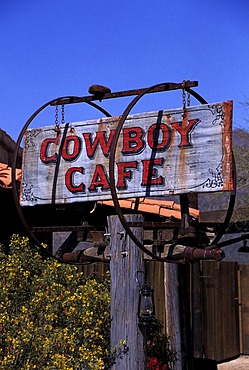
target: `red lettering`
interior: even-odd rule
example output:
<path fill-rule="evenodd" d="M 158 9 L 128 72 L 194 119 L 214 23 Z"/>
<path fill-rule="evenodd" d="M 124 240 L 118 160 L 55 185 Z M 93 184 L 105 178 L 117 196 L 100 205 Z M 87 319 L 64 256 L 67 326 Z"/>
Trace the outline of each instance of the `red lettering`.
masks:
<path fill-rule="evenodd" d="M 96 132 L 96 135 L 93 141 L 92 135 L 94 134 L 90 133 L 83 133 L 83 136 L 85 141 L 87 156 L 91 159 L 95 157 L 96 151 L 98 146 L 100 146 L 105 157 L 109 157 L 110 151 L 110 147 L 115 131 L 116 130 L 111 130 L 110 133 L 108 140 L 106 137 L 106 131 L 100 131 Z"/>
<path fill-rule="evenodd" d="M 138 165 L 138 162 L 136 161 L 131 161 L 129 162 L 123 162 L 117 163 L 118 171 L 118 175 L 117 188 L 120 190 L 124 190 L 128 188 L 127 184 L 127 180 L 130 181 L 131 181 L 132 177 L 132 171 L 126 169 L 137 169 Z"/>
<path fill-rule="evenodd" d="M 122 154 L 125 155 L 133 154 L 137 154 L 141 153 L 144 149 L 145 147 L 145 143 L 143 139 L 144 133 L 144 131 L 139 127 L 135 127 L 131 128 L 124 128 L 123 131 L 123 145 Z"/>
<path fill-rule="evenodd" d="M 80 153 L 81 149 L 81 141 L 79 137 L 75 135 L 70 135 L 72 136 L 68 136 L 65 138 L 62 150 L 62 156 L 65 161 L 71 161 L 76 160 Z"/>
<path fill-rule="evenodd" d="M 148 130 L 148 144 L 150 148 L 160 152 L 166 151 L 169 148 L 171 140 L 171 128 L 165 124 L 161 123 L 160 124 L 156 123 L 156 124 L 151 125 Z"/>
<path fill-rule="evenodd" d="M 103 165 L 99 164 L 98 166 L 97 164 L 95 170 L 90 187 L 88 188 L 90 192 L 97 192 L 97 187 L 100 187 L 102 191 L 104 190 L 108 190 L 110 189 L 109 180 L 106 171 L 105 167 Z"/>
<path fill-rule="evenodd" d="M 141 186 L 148 186 L 155 185 L 159 186 L 160 185 L 164 185 L 164 177 L 160 176 L 158 176 L 158 169 L 154 167 L 156 166 L 163 167 L 164 159 L 165 158 L 155 158 L 157 159 L 149 160 L 142 160 L 143 170 L 143 174 Z"/>
<path fill-rule="evenodd" d="M 85 186 L 83 182 L 78 185 L 78 186 L 74 184 L 74 176 L 76 172 L 83 174 L 84 174 L 84 168 L 82 167 L 72 167 L 68 169 L 65 175 L 65 184 L 68 190 L 73 193 L 80 192 L 85 192 Z"/>
<path fill-rule="evenodd" d="M 191 139 L 191 133 L 200 121 L 199 119 L 191 119 L 193 120 L 189 120 L 184 123 L 186 121 L 181 121 L 172 123 L 172 127 L 178 131 L 180 133 L 181 137 L 181 141 L 179 145 L 179 147 L 185 147 L 192 146 Z M 187 123 L 188 121 L 188 125 Z"/>
<path fill-rule="evenodd" d="M 55 163 L 57 158 L 56 148 L 53 149 L 53 145 L 55 145 L 57 148 L 60 138 L 60 136 L 53 138 L 48 138 L 43 141 L 41 145 L 40 154 L 40 158 L 43 163 L 47 164 L 51 163 Z M 49 157 L 49 152 L 53 153 Z"/>

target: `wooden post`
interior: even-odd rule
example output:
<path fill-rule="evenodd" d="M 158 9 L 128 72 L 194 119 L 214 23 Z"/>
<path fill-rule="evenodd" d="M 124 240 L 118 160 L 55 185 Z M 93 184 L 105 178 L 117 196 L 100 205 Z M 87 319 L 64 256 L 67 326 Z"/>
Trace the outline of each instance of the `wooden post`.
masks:
<path fill-rule="evenodd" d="M 174 368 L 176 370 L 183 370 L 182 361 L 182 351 L 181 330 L 180 315 L 179 292 L 178 265 L 169 263 L 165 263 L 164 269 L 165 275 L 164 274 L 165 292 L 165 296 L 166 318 L 166 332 L 167 336 L 169 336 L 172 348 L 176 351 L 177 355 L 177 361 Z"/>
<path fill-rule="evenodd" d="M 178 265 L 179 281 L 179 291 L 180 313 L 181 328 L 182 356 L 182 365 L 185 370 L 194 370 L 193 345 L 193 339 L 191 325 L 190 299 L 190 267 L 187 263 L 186 265 Z"/>
<path fill-rule="evenodd" d="M 139 291 L 144 282 L 145 274 L 145 269 L 143 257 L 143 253 L 131 240 L 124 232 L 124 228 L 120 222 L 118 216 L 109 216 L 108 221 L 110 236 L 110 248 L 111 258 L 110 262 L 111 282 L 111 349 L 117 348 L 117 355 L 119 347 L 122 351 L 121 341 L 125 341 L 128 348 L 127 353 L 123 353 L 116 359 L 116 363 L 112 368 L 116 370 L 142 370 L 146 369 L 146 338 L 143 327 L 138 326 L 138 314 Z M 126 220 L 131 222 L 143 220 L 142 215 L 134 215 L 130 214 L 125 216 Z M 132 228 L 138 240 L 143 241 L 143 228 Z"/>

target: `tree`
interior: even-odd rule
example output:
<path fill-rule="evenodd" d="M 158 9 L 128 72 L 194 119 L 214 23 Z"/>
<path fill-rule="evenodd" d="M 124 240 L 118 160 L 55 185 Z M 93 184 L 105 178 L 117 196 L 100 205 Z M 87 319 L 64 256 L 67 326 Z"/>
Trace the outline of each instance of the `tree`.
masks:
<path fill-rule="evenodd" d="M 237 189 L 235 209 L 233 213 L 233 221 L 249 220 L 249 209 L 248 205 L 249 199 L 249 178 L 248 174 L 249 158 L 249 132 L 245 130 L 241 129 L 236 129 L 233 133 L 233 150 L 235 159 L 236 169 L 236 175 Z"/>

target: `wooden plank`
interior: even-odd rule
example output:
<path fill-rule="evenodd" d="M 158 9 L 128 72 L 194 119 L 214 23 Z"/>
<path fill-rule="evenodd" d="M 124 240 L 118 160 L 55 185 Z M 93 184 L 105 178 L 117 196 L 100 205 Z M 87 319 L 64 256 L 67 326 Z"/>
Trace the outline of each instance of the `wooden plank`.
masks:
<path fill-rule="evenodd" d="M 155 309 L 156 313 L 155 315 L 158 320 L 162 323 L 163 327 L 163 332 L 167 331 L 166 330 L 165 304 L 164 280 L 164 264 L 160 262 L 156 261 L 148 261 L 146 264 L 147 282 L 152 285 L 154 289 Z"/>
<path fill-rule="evenodd" d="M 156 316 L 163 324 L 163 331 L 170 339 L 170 343 L 173 350 L 176 351 L 178 360 L 174 366 L 174 370 L 182 370 L 183 366 L 182 359 L 182 346 L 181 329 L 180 316 L 179 293 L 178 265 L 167 263 L 163 264 L 156 261 L 148 261 L 146 265 L 147 267 L 147 280 L 154 287 Z"/>
<path fill-rule="evenodd" d="M 200 222 L 205 223 L 223 223 L 227 214 L 227 210 L 212 210 L 210 211 L 200 211 L 200 216 L 199 218 Z"/>
<path fill-rule="evenodd" d="M 122 347 L 119 342 L 124 340 L 128 348 L 128 352 L 121 357 L 116 359 L 115 370 L 138 370 L 145 369 L 145 350 L 146 343 L 144 334 L 138 325 L 138 314 L 139 291 L 144 282 L 145 276 L 145 271 L 143 259 L 143 254 L 140 250 L 130 239 L 123 234 L 124 230 L 119 220 L 118 216 L 109 216 L 108 223 L 110 234 L 110 242 L 111 258 L 110 262 L 111 282 L 111 349 Z M 142 221 L 142 215 L 125 215 L 126 221 Z M 134 228 L 132 229 L 138 240 L 142 241 L 143 237 L 143 233 L 142 228 Z"/>
<path fill-rule="evenodd" d="M 237 271 L 238 267 L 237 263 L 231 262 L 205 262 L 203 264 L 203 274 L 202 278 L 203 282 L 203 311 L 204 317 L 203 321 L 204 343 L 204 354 L 205 358 L 221 361 L 233 357 L 238 356 L 240 352 L 239 345 L 239 333 L 238 310 L 238 286 Z"/>
<path fill-rule="evenodd" d="M 90 276 L 94 274 L 100 275 L 104 275 L 108 270 L 109 272 L 109 264 L 101 263 L 93 263 L 89 264 L 81 265 L 78 266 L 78 270 L 83 272 L 85 276 Z"/>
<path fill-rule="evenodd" d="M 248 287 L 249 275 L 249 265 L 241 265 L 239 267 L 240 273 L 240 277 L 241 299 L 241 327 L 242 331 L 241 336 L 242 342 L 241 344 L 242 354 L 249 354 L 249 291 Z"/>
<path fill-rule="evenodd" d="M 181 337 L 182 359 L 183 369 L 190 370 L 194 369 L 194 352 L 192 338 L 191 315 L 191 310 L 190 281 L 191 281 L 190 276 L 191 276 L 190 271 L 190 265 L 186 264 L 179 264 L 178 268 L 179 290 L 179 298 L 181 331 Z"/>
<path fill-rule="evenodd" d="M 166 329 L 166 333 L 169 337 L 171 342 L 172 348 L 176 351 L 178 360 L 177 361 L 174 368 L 176 370 L 183 370 L 182 353 L 182 345 L 180 316 L 179 293 L 178 265 L 174 264 L 166 263 L 164 265 L 164 275 L 165 297 L 165 311 Z"/>
<path fill-rule="evenodd" d="M 163 110 L 132 115 L 128 116 L 121 131 L 117 145 L 114 169 L 116 182 L 115 187 L 120 198 L 159 196 L 179 194 L 233 190 L 232 173 L 232 101 L 190 107 L 182 109 Z M 39 204 L 60 203 L 64 204 L 74 202 L 107 200 L 111 199 L 109 176 L 109 159 L 113 137 L 119 121 L 119 116 L 88 121 L 72 122 L 60 126 L 60 132 L 55 132 L 55 126 L 49 126 L 28 130 L 25 135 L 21 204 L 27 206 Z"/>
<path fill-rule="evenodd" d="M 203 332 L 203 297 L 201 275 L 202 262 L 198 262 L 192 265 L 192 284 L 191 288 L 192 302 L 192 326 L 193 334 L 194 358 L 203 358 L 203 347 L 204 343 Z"/>

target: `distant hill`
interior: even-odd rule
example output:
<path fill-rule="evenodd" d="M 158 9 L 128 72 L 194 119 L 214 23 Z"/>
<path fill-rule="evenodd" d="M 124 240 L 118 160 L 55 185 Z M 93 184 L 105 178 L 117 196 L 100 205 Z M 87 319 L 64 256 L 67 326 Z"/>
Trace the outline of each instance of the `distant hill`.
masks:
<path fill-rule="evenodd" d="M 241 129 L 233 130 L 233 150 L 235 159 L 237 184 L 236 199 L 235 209 L 234 213 L 233 218 L 238 220 L 241 219 L 245 219 L 249 220 L 249 132 Z"/>

